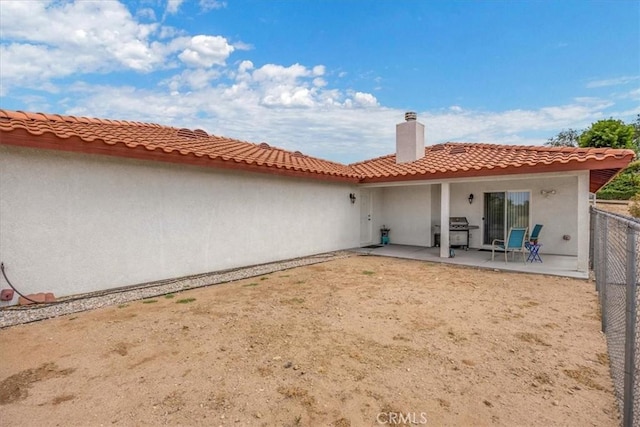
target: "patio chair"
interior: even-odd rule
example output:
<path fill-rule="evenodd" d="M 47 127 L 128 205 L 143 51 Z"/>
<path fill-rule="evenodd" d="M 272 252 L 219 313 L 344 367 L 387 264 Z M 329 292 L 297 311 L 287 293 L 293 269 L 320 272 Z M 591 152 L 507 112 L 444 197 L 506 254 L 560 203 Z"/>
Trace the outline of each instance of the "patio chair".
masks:
<path fill-rule="evenodd" d="M 521 252 L 523 257 L 523 262 L 526 263 L 526 259 L 525 255 L 527 251 L 525 247 L 526 238 L 528 227 L 512 227 L 509 231 L 506 241 L 501 239 L 494 239 L 492 243 L 492 262 L 494 259 L 496 249 L 503 250 L 505 255 L 505 263 L 508 262 L 508 252 L 512 252 L 512 257 L 515 257 L 515 252 Z"/>
<path fill-rule="evenodd" d="M 531 235 L 526 239 L 525 244 L 526 249 L 529 251 L 529 255 L 526 261 L 537 262 L 535 261 L 542 262 L 539 252 L 542 245 L 539 242 L 539 235 L 541 230 L 543 226 L 542 224 L 536 224 L 533 229 Z"/>
<path fill-rule="evenodd" d="M 529 243 L 536 244 L 538 243 L 539 236 L 540 232 L 544 225 L 540 224 L 536 224 L 533 229 L 533 230 L 527 240 Z"/>

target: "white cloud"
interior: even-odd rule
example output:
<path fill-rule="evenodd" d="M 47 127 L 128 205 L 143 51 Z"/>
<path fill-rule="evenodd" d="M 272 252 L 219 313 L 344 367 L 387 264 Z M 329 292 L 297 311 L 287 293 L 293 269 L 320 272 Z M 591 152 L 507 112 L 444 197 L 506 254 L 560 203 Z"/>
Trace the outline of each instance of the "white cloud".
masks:
<path fill-rule="evenodd" d="M 157 38 L 161 40 L 177 38 L 178 36 L 182 36 L 184 35 L 184 31 L 175 28 L 170 26 L 162 25 L 164 26 L 161 26 L 158 33 L 157 34 Z"/>
<path fill-rule="evenodd" d="M 121 3 L 110 2 L 2 2 L 2 42 L 0 49 L 3 83 L 9 87 L 25 84 L 29 87 L 48 85 L 50 79 L 64 77 L 77 73 L 106 72 L 121 69 L 129 69 L 141 72 L 148 72 L 163 64 L 164 56 L 159 45 L 149 41 L 150 35 L 158 29 L 157 24 L 139 24 Z"/>
<path fill-rule="evenodd" d="M 82 51 L 99 48 L 104 49 L 112 44 L 114 48 L 129 44 L 145 44 L 145 39 L 157 28 L 157 24 L 141 24 L 136 22 L 125 6 L 117 2 L 76 2 L 72 3 L 30 2 L 9 1 L 2 4 L 3 15 L 2 36 L 4 40 L 11 40 L 15 43 L 25 42 L 49 45 L 67 49 L 74 48 Z"/>
<path fill-rule="evenodd" d="M 135 18 L 122 3 L 111 1 L 45 2 L 2 1 L 2 18 L 0 52 L 0 62 L 3 82 L 2 89 L 3 95 L 18 87 L 41 88 L 51 89 L 54 80 L 85 74 L 132 70 L 139 73 L 148 73 L 161 69 L 180 67 L 180 62 L 194 68 L 207 68 L 217 65 L 223 66 L 226 60 L 235 49 L 224 37 L 207 35 L 185 36 L 183 30 L 154 23 L 139 23 L 136 19 L 151 19 L 155 17 L 153 9 L 147 8 L 139 9 Z M 168 11 L 177 11 L 181 2 L 167 2 Z M 199 86 L 191 77 L 189 85 Z M 239 43 L 242 48 L 249 47 Z"/>
<path fill-rule="evenodd" d="M 251 75 L 261 70 L 265 74 L 262 68 L 255 69 L 251 61 L 243 61 L 238 66 L 234 84 L 220 85 L 203 70 L 190 70 L 181 74 L 178 87 L 186 88 L 187 82 L 200 88 L 181 91 L 179 96 L 172 95 L 171 87 L 164 91 L 148 91 L 124 87 L 80 87 L 74 94 L 76 106 L 60 113 L 86 115 L 144 121 L 191 128 L 202 128 L 211 133 L 255 142 L 266 141 L 272 145 L 346 163 L 393 153 L 395 146 L 395 124 L 403 121 L 404 110 L 381 107 L 373 95 L 360 92 L 345 93 L 335 89 L 322 89 L 304 86 L 314 77 L 308 68 L 283 71 L 278 75 L 301 75 L 296 86 L 281 88 L 281 83 L 268 80 L 255 81 Z M 519 109 L 495 112 L 471 110 L 458 106 L 437 111 L 419 112 L 418 119 L 426 125 L 427 144 L 452 141 L 528 145 L 542 144 L 563 128 L 585 128 L 595 121 L 613 115 L 611 102 L 590 98 L 581 98 L 565 105 L 544 107 L 539 109 Z"/>
<path fill-rule="evenodd" d="M 249 60 L 245 60 L 241 62 L 238 68 L 238 71 L 241 73 L 245 73 L 250 70 L 254 68 L 254 64 L 250 61 Z"/>
<path fill-rule="evenodd" d="M 168 0 L 167 2 L 166 13 L 169 14 L 173 14 L 177 13 L 180 7 L 184 0 Z"/>
<path fill-rule="evenodd" d="M 185 70 L 181 73 L 173 76 L 160 84 L 166 84 L 173 93 L 180 93 L 181 89 L 192 90 L 199 90 L 208 88 L 211 83 L 220 77 L 221 74 L 219 70 L 197 68 L 199 69 L 191 69 Z"/>
<path fill-rule="evenodd" d="M 628 98 L 633 100 L 640 101 L 640 88 L 638 88 L 630 91 L 626 94 L 622 96 L 625 98 Z"/>
<path fill-rule="evenodd" d="M 313 79 L 313 85 L 317 87 L 322 87 L 327 86 L 327 81 L 322 78 L 318 78 L 320 77 Z"/>
<path fill-rule="evenodd" d="M 178 56 L 186 65 L 193 67 L 201 67 L 208 68 L 214 65 L 224 65 L 226 60 L 234 50 L 234 47 L 230 45 L 224 37 L 218 36 L 213 36 L 199 35 L 191 38 L 186 49 Z"/>
<path fill-rule="evenodd" d="M 574 99 L 572 103 L 556 106 L 549 106 L 536 109 L 520 109 L 491 112 L 449 108 L 440 112 L 420 114 L 426 122 L 428 138 L 434 138 L 435 142 L 450 140 L 454 141 L 483 142 L 505 144 L 523 144 L 536 145 L 541 144 L 561 130 L 567 128 L 582 129 L 587 127 L 593 122 L 609 116 L 624 117 L 629 116 L 628 112 L 614 112 L 610 110 L 616 105 L 608 100 L 586 97 Z"/>
<path fill-rule="evenodd" d="M 63 61 L 64 58 L 56 54 L 57 52 L 45 46 L 29 44 L 12 44 L 8 45 L 0 45 L 0 56 L 2 63 L 2 71 L 3 83 L 11 85 L 20 84 L 25 85 L 29 87 L 30 76 L 38 76 L 40 80 L 45 80 L 51 77 L 68 74 L 72 72 L 77 68 L 94 68 L 91 58 L 84 57 L 71 61 Z"/>
<path fill-rule="evenodd" d="M 244 51 L 249 51 L 254 49 L 254 45 L 240 41 L 237 41 L 232 43 L 232 47 L 233 46 L 235 50 Z"/>
<path fill-rule="evenodd" d="M 603 87 L 624 85 L 635 81 L 640 79 L 640 76 L 622 76 L 620 77 L 607 79 L 595 80 L 588 82 L 586 86 L 588 88 L 598 88 Z"/>
<path fill-rule="evenodd" d="M 312 74 L 315 76 L 321 76 L 325 74 L 326 70 L 325 66 L 323 65 L 315 65 L 312 70 Z"/>
<path fill-rule="evenodd" d="M 325 66 L 319 65 L 309 68 L 297 63 L 287 67 L 275 64 L 266 64 L 256 70 L 250 61 L 243 61 L 239 66 L 235 77 L 237 82 L 243 82 L 244 86 L 235 86 L 234 90 L 244 89 L 258 95 L 261 104 L 270 107 L 312 107 L 326 103 L 333 104 L 337 101 L 332 97 L 327 98 L 322 88 L 326 86 L 327 82 L 319 76 L 325 74 Z"/>
<path fill-rule="evenodd" d="M 151 21 L 155 21 L 156 19 L 155 11 L 151 8 L 143 8 L 136 11 L 136 17 L 137 17 Z"/>
<path fill-rule="evenodd" d="M 266 65 L 254 71 L 252 75 L 255 90 L 263 94 L 262 99 L 263 104 L 268 106 L 299 107 L 342 106 L 352 108 L 368 107 L 377 105 L 377 100 L 371 94 L 349 91 L 345 93 L 338 90 L 326 89 L 328 82 L 323 78 L 314 76 L 323 76 L 326 72 L 325 66 L 317 65 L 309 69 L 299 64 L 294 64 L 288 67 L 271 64 Z"/>
<path fill-rule="evenodd" d="M 227 2 L 226 1 L 214 0 L 200 0 L 199 3 L 200 8 L 206 11 L 218 9 L 226 8 L 227 4 Z"/>
<path fill-rule="evenodd" d="M 354 100 L 356 104 L 365 107 L 373 107 L 378 106 L 378 102 L 376 98 L 372 95 L 368 93 L 356 92 L 353 96 L 353 100 Z"/>
<path fill-rule="evenodd" d="M 306 88 L 300 87 L 292 89 L 280 86 L 272 88 L 267 95 L 263 97 L 262 101 L 264 105 L 271 106 L 280 106 L 289 107 L 296 106 L 298 107 L 303 106 L 310 107 L 314 106 L 313 92 Z"/>
<path fill-rule="evenodd" d="M 296 63 L 288 67 L 274 64 L 267 64 L 254 71 L 253 75 L 253 79 L 257 81 L 268 81 L 294 83 L 298 78 L 310 76 L 312 72 L 302 65 Z"/>

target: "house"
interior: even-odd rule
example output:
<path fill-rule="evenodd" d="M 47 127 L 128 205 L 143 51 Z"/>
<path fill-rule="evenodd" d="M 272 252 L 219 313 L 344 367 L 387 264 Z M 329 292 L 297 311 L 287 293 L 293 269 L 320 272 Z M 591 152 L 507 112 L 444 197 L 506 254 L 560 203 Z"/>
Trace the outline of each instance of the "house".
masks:
<path fill-rule="evenodd" d="M 577 257 L 579 270 L 588 271 L 588 195 L 604 185 L 635 157 L 632 150 L 565 148 L 457 143 L 424 146 L 424 127 L 411 112 L 397 125 L 396 154 L 346 165 L 272 147 L 266 143 L 255 144 L 207 134 L 204 130 L 181 129 L 145 123 L 0 110 L 0 260 L 23 293 L 54 292 L 58 297 L 257 264 L 367 245 L 379 241 L 378 229 L 389 224 L 393 243 L 432 246 L 438 229 L 442 256 L 447 257 L 451 236 L 448 225 L 449 217 L 466 217 L 475 228 L 466 243 L 473 248 L 484 248 L 493 238 L 502 237 L 510 225 L 545 223 L 545 245 L 549 252 Z"/>

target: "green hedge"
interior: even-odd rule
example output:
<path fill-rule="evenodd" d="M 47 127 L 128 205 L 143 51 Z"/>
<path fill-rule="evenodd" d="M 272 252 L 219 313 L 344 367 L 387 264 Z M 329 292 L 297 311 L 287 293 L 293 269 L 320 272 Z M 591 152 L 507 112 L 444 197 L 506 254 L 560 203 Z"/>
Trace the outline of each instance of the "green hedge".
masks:
<path fill-rule="evenodd" d="M 612 189 L 604 189 L 596 193 L 597 199 L 604 200 L 628 200 L 636 194 L 633 190 L 629 190 L 625 191 Z"/>
<path fill-rule="evenodd" d="M 640 161 L 634 161 L 613 180 L 599 191 L 597 193 L 597 198 L 607 200 L 628 200 L 636 194 L 640 192 Z"/>

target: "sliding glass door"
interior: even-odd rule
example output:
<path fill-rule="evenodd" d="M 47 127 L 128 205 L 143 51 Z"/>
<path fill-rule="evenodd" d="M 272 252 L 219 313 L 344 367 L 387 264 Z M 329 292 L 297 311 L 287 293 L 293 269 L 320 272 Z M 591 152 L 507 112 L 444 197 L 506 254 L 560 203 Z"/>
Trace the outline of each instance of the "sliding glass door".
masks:
<path fill-rule="evenodd" d="M 484 244 L 490 245 L 494 239 L 503 239 L 507 236 L 508 230 L 512 227 L 527 227 L 529 223 L 530 192 L 496 192 L 484 193 Z"/>
<path fill-rule="evenodd" d="M 491 244 L 494 239 L 504 239 L 505 217 L 505 192 L 496 192 L 492 193 L 484 193 L 484 244 Z"/>

